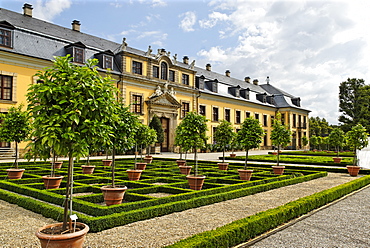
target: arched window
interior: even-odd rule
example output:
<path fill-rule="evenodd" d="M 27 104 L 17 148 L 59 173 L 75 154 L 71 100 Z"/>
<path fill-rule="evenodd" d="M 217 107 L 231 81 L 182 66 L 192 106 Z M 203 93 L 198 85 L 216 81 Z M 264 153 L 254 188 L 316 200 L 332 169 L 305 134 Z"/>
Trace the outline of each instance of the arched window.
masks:
<path fill-rule="evenodd" d="M 167 80 L 168 74 L 168 67 L 166 63 L 164 62 L 162 62 L 161 65 L 161 79 L 166 80 Z"/>

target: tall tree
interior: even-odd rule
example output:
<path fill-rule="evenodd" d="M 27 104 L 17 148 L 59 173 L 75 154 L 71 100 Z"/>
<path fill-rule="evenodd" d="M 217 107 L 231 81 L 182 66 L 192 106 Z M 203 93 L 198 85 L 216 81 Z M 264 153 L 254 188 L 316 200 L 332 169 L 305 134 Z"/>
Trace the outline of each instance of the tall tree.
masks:
<path fill-rule="evenodd" d="M 354 126 L 358 124 L 362 124 L 367 127 L 370 125 L 370 120 L 365 118 L 369 116 L 369 103 L 368 101 L 370 97 L 368 94 L 370 92 L 369 87 L 365 85 L 364 79 L 360 79 L 352 78 L 353 79 L 348 78 L 347 81 L 342 82 L 339 87 L 339 110 L 342 114 L 340 115 L 338 119 L 341 124 L 341 128 L 346 132 L 350 130 Z"/>
<path fill-rule="evenodd" d="M 225 152 L 226 146 L 230 144 L 232 141 L 235 134 L 233 131 L 233 127 L 232 127 L 231 123 L 225 120 L 222 120 L 220 124 L 216 129 L 216 130 L 214 134 L 214 139 L 217 145 L 219 145 L 222 147 L 223 155 L 223 159 L 222 163 L 226 162 L 225 161 Z"/>

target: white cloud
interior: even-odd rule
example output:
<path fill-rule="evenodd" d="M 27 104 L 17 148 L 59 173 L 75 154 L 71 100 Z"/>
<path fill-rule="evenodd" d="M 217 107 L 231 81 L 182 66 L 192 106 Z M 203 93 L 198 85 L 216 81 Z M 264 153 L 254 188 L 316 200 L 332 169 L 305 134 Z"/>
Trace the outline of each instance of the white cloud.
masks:
<path fill-rule="evenodd" d="M 153 0 L 152 3 L 152 7 L 163 7 L 167 6 L 167 3 L 162 0 Z"/>
<path fill-rule="evenodd" d="M 115 1 L 110 3 L 110 5 L 114 7 L 115 8 L 122 8 L 123 7 L 122 3 L 117 0 L 115 0 Z"/>
<path fill-rule="evenodd" d="M 195 30 L 194 29 L 193 27 L 196 23 L 196 20 L 197 18 L 195 13 L 190 11 L 189 11 L 185 13 L 184 13 L 179 16 L 181 18 L 183 17 L 179 25 L 182 30 L 186 32 L 190 32 Z"/>
<path fill-rule="evenodd" d="M 52 22 L 52 20 L 66 9 L 70 8 L 72 1 L 70 0 L 48 0 L 50 1 L 37 0 L 35 5 L 34 3 L 34 10 L 33 12 L 34 16 L 40 19 L 47 21 Z"/>
<path fill-rule="evenodd" d="M 370 23 L 367 11 L 370 7 L 369 1 L 265 1 L 223 1 L 215 0 L 208 4 L 217 10 L 217 14 L 200 21 L 201 28 L 219 27 L 219 33 L 223 46 L 216 46 L 201 50 L 198 54 L 200 61 L 205 63 L 212 62 L 213 70 L 222 71 L 229 68 L 232 72 L 232 76 L 241 79 L 247 76 L 258 78 L 260 82 L 264 81 L 266 76 L 270 76 L 272 84 L 296 96 L 301 97 L 303 106 L 312 111 L 311 116 L 318 116 L 326 118 L 331 124 L 337 124 L 338 112 L 338 88 L 340 83 L 350 77 L 362 78 L 369 81 L 368 67 L 370 60 L 367 55 L 370 50 L 370 33 L 366 31 Z"/>

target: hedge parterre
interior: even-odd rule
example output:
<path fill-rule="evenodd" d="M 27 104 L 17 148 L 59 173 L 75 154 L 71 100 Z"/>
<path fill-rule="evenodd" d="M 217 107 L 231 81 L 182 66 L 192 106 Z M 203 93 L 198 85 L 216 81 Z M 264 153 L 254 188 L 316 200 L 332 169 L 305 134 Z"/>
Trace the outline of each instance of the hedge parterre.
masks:
<path fill-rule="evenodd" d="M 254 170 L 251 181 L 240 181 L 237 169 L 243 168 L 241 164 L 235 163 L 230 163 L 228 171 L 220 171 L 215 162 L 199 162 L 199 173 L 207 176 L 202 190 L 196 191 L 190 189 L 185 175 L 180 174 L 175 160 L 155 160 L 150 164 L 148 164 L 139 181 L 129 181 L 126 170 L 134 168 L 134 161 L 130 159 L 116 160 L 116 168 L 115 181 L 116 185 L 125 185 L 128 189 L 125 194 L 123 203 L 118 205 L 106 206 L 103 197 L 100 187 L 111 184 L 111 174 L 110 167 L 103 167 L 102 161 L 91 161 L 96 167 L 93 175 L 82 174 L 81 166 L 83 162 L 75 163 L 74 170 L 73 209 L 81 222 L 88 224 L 92 232 L 96 232 L 138 221 L 215 203 L 261 192 L 326 176 L 328 172 L 301 168 L 286 168 L 283 176 L 273 175 L 271 165 L 250 165 L 249 168 Z M 28 163 L 21 163 L 19 167 L 26 169 L 22 179 L 16 180 L 7 179 L 6 169 L 11 167 L 10 163 L 0 164 L 0 199 L 59 221 L 62 219 L 66 176 L 67 172 L 66 164 L 55 173 L 65 176 L 60 189 L 45 190 L 41 177 L 50 173 L 50 162 L 30 162 Z M 193 165 L 193 161 L 188 161 L 188 165 Z"/>

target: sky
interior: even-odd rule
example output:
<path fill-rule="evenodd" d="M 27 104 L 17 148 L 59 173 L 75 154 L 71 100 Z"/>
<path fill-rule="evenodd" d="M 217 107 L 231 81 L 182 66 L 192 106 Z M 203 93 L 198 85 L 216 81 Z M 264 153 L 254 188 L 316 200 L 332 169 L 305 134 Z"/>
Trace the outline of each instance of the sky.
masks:
<path fill-rule="evenodd" d="M 80 20 L 82 32 L 120 43 L 124 37 L 130 47 L 146 51 L 151 44 L 153 51 L 163 48 L 180 60 L 187 55 L 191 61 L 196 60 L 195 65 L 204 68 L 207 63 L 212 64 L 212 70 L 222 74 L 229 69 L 232 77 L 243 80 L 247 76 L 264 84 L 268 75 L 271 84 L 301 99 L 302 107 L 311 111 L 310 116 L 324 118 L 331 124 L 338 124 L 339 108 L 339 84 L 349 78 L 362 78 L 368 85 L 370 58 L 370 16 L 368 12 L 370 8 L 370 0 L 294 0 L 290 1 L 244 0 L 90 0 L 0 0 L 0 7 L 21 13 L 25 2 L 33 5 L 33 17 L 45 20 L 70 29 L 72 20 Z"/>

